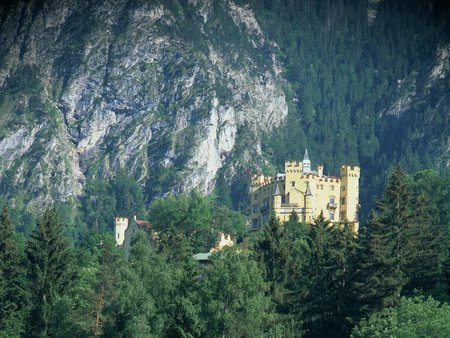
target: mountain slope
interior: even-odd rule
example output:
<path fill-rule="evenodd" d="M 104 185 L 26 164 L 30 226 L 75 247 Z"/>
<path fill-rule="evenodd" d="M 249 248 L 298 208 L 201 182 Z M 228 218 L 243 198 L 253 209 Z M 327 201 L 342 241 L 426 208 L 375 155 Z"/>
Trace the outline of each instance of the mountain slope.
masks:
<path fill-rule="evenodd" d="M 387 172 L 398 162 L 411 171 L 431 166 L 445 172 L 449 164 L 449 37 L 448 8 L 435 1 L 292 1 L 142 1 L 134 0 L 74 1 L 38 0 L 17 2 L 0 7 L 0 97 L 0 193 L 20 204 L 43 205 L 52 200 L 66 200 L 79 195 L 86 180 L 98 177 L 111 177 L 120 169 L 126 169 L 145 190 L 148 201 L 170 192 L 179 193 L 197 189 L 203 193 L 217 192 L 234 195 L 235 203 L 245 197 L 248 174 L 257 169 L 273 173 L 287 159 L 300 158 L 307 146 L 314 163 L 324 163 L 332 175 L 342 163 L 359 163 L 362 167 L 362 205 L 367 208 L 372 196 L 380 191 Z"/>
<path fill-rule="evenodd" d="M 153 3 L 134 1 L 75 2 L 45 1 L 16 4 L 3 13 L 1 41 L 4 46 L 0 75 L 2 90 L 2 161 L 0 169 L 2 193 L 15 192 L 15 187 L 22 185 L 35 196 L 59 199 L 78 194 L 85 179 L 97 175 L 109 177 L 119 168 L 127 168 L 142 185 L 152 179 L 151 191 L 155 194 L 171 189 L 180 192 L 196 188 L 205 193 L 212 192 L 216 172 L 227 160 L 237 141 L 242 138 L 238 134 L 242 128 L 256 141 L 242 152 L 249 154 L 259 154 L 258 134 L 281 124 L 287 115 L 287 108 L 275 57 L 259 64 L 248 51 L 272 48 L 263 36 L 250 10 L 232 3 L 220 4 L 210 1 L 181 5 L 176 2 Z"/>

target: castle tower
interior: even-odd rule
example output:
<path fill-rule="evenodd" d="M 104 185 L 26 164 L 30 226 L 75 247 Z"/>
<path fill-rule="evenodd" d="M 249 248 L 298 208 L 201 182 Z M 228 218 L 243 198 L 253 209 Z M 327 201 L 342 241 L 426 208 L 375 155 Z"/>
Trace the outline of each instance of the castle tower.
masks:
<path fill-rule="evenodd" d="M 308 153 L 307 149 L 306 148 L 304 158 L 302 163 L 302 167 L 303 173 L 309 173 L 311 170 L 311 164 Z"/>
<path fill-rule="evenodd" d="M 354 231 L 357 232 L 358 230 L 358 215 L 357 215 L 359 208 L 359 188 L 360 168 L 357 166 L 342 166 L 340 170 L 341 180 L 340 205 L 341 205 L 339 217 L 341 221 L 347 221 L 354 224 Z"/>
<path fill-rule="evenodd" d="M 122 217 L 116 217 L 115 220 L 115 237 L 117 246 L 122 246 L 125 238 L 125 232 L 128 227 L 128 218 Z"/>
<path fill-rule="evenodd" d="M 313 206 L 312 208 L 313 200 L 313 195 L 310 188 L 309 183 L 307 180 L 306 185 L 306 190 L 304 196 L 304 217 L 303 222 L 308 223 L 312 222 L 313 216 Z"/>
<path fill-rule="evenodd" d="M 300 184 L 302 176 L 302 162 L 298 161 L 294 161 L 292 162 L 285 162 L 285 187 L 286 203 L 301 203 L 300 196 L 301 195 L 300 188 L 301 190 Z"/>

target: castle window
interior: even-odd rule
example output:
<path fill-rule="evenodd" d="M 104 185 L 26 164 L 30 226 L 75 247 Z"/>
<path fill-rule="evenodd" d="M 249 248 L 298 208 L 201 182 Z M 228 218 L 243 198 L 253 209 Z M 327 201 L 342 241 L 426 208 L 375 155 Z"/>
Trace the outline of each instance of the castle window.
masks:
<path fill-rule="evenodd" d="M 118 239 L 120 237 L 120 233 L 118 233 L 117 236 Z"/>
<path fill-rule="evenodd" d="M 344 205 L 346 204 L 346 198 L 341 198 L 341 204 Z"/>
<path fill-rule="evenodd" d="M 295 187 L 295 181 L 291 181 L 290 184 L 291 182 L 291 187 Z"/>
<path fill-rule="evenodd" d="M 340 214 L 340 218 L 341 220 L 345 220 L 345 212 L 341 212 Z"/>
<path fill-rule="evenodd" d="M 329 214 L 329 218 L 330 220 L 334 220 L 334 212 L 330 212 Z"/>
<path fill-rule="evenodd" d="M 334 197 L 330 197 L 329 203 L 332 204 L 336 203 L 335 202 L 335 198 Z"/>
<path fill-rule="evenodd" d="M 320 186 L 320 190 L 323 190 L 323 186 L 324 187 L 322 183 Z"/>
<path fill-rule="evenodd" d="M 258 206 L 254 205 L 256 206 L 253 206 L 253 213 L 257 213 L 259 210 Z"/>
<path fill-rule="evenodd" d="M 342 186 L 342 191 L 345 191 L 346 190 L 345 186 Z"/>
<path fill-rule="evenodd" d="M 331 185 L 331 191 L 334 191 L 334 185 Z"/>

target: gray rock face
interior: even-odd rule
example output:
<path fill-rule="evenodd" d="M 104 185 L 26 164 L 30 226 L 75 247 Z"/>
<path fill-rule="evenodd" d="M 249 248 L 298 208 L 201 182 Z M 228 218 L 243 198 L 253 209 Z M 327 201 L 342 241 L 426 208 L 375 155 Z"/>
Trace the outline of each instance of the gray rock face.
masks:
<path fill-rule="evenodd" d="M 171 8 L 158 2 L 140 1 L 47 1 L 20 3 L 0 9 L 4 20 L 1 24 L 0 39 L 3 49 L 0 55 L 0 91 L 4 92 L 0 106 L 7 116 L 0 121 L 0 183 L 4 194 L 8 189 L 12 193 L 20 184 L 37 197 L 33 203 L 40 205 L 52 199 L 64 200 L 80 193 L 85 179 L 93 175 L 113 176 L 117 169 L 126 168 L 143 185 L 164 169 L 176 172 L 175 180 L 161 191 L 185 192 L 195 189 L 207 194 L 214 188 L 216 172 L 227 163 L 234 166 L 232 162 L 241 131 L 254 136 L 253 148 L 245 149 L 253 160 L 260 154 L 260 135 L 283 123 L 287 115 L 287 105 L 281 86 L 280 67 L 273 52 L 275 47 L 263 34 L 250 8 L 239 6 L 231 1 L 219 4 L 209 0 L 188 2 L 183 8 Z M 262 65 L 253 56 L 263 49 L 272 53 Z M 239 33 L 240 44 L 232 43 L 233 33 Z M 23 77 L 31 77 L 32 82 L 23 81 Z M 21 81 L 16 89 L 14 79 Z"/>

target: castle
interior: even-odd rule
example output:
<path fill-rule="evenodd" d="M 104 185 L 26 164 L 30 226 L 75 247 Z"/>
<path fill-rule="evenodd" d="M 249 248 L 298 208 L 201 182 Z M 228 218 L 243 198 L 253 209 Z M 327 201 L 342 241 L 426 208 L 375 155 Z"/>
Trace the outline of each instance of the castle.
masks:
<path fill-rule="evenodd" d="M 125 258 L 128 259 L 129 254 L 131 247 L 132 241 L 140 229 L 148 233 L 153 240 L 155 235 L 151 230 L 152 225 L 148 222 L 142 220 L 138 220 L 135 215 L 132 221 L 125 217 L 115 217 L 115 238 L 117 246 L 124 248 Z"/>
<path fill-rule="evenodd" d="M 258 230 L 268 221 L 273 213 L 281 221 L 287 221 L 291 212 L 296 212 L 301 222 L 312 223 L 323 212 L 324 217 L 334 223 L 349 221 L 354 232 L 358 232 L 359 187 L 360 167 L 345 165 L 341 167 L 339 177 L 323 175 L 323 165 L 318 165 L 316 171 L 311 170 L 311 163 L 306 149 L 303 161 L 285 162 L 284 174 L 278 174 L 274 177 L 261 174 L 253 175 L 251 183 L 251 230 Z"/>

